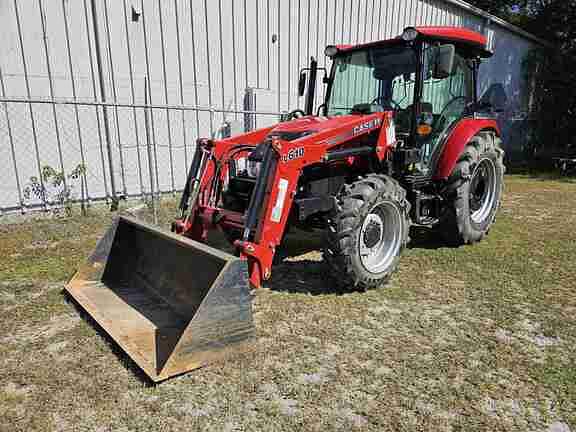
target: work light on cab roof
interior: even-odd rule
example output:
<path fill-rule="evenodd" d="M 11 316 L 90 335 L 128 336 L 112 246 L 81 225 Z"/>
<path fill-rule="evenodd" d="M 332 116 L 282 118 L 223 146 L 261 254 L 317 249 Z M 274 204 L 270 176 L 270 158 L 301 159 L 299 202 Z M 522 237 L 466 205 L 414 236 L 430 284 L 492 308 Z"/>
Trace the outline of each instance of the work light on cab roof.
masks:
<path fill-rule="evenodd" d="M 403 32 L 401 36 L 401 37 L 404 41 L 408 42 L 415 41 L 418 36 L 418 30 L 412 27 L 407 27 Z"/>

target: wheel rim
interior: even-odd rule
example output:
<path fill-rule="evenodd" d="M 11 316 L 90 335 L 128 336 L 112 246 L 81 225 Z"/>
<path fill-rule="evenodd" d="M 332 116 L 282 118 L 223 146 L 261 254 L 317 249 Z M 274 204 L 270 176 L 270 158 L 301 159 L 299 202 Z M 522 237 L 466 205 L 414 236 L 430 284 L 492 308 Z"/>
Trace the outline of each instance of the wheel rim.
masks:
<path fill-rule="evenodd" d="M 396 205 L 390 202 L 383 202 L 374 206 L 363 222 L 360 233 L 359 244 L 360 259 L 362 264 L 368 272 L 376 274 L 384 272 L 391 266 L 395 258 L 399 253 L 402 243 L 402 238 L 403 224 L 400 212 Z"/>
<path fill-rule="evenodd" d="M 476 166 L 470 182 L 469 202 L 470 214 L 472 221 L 478 224 L 483 223 L 490 215 L 493 209 L 497 197 L 496 178 L 496 168 L 494 162 L 489 159 L 482 159 Z"/>

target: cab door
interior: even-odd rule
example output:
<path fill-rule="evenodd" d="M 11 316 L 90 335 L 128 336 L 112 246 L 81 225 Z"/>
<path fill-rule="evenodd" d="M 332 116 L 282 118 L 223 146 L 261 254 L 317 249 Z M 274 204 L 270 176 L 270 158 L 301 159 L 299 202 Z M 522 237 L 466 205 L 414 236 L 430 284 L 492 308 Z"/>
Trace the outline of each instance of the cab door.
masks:
<path fill-rule="evenodd" d="M 445 132 L 466 115 L 470 106 L 474 101 L 474 68 L 470 60 L 466 59 L 456 51 L 452 72 L 447 77 L 440 79 L 433 77 L 432 70 L 435 61 L 434 56 L 437 51 L 434 46 L 424 45 L 424 72 L 423 88 L 421 100 L 424 112 L 428 115 L 432 114 L 430 119 L 432 130 L 430 134 L 418 138 L 421 149 L 421 169 L 425 171 L 428 169 L 434 153 Z"/>

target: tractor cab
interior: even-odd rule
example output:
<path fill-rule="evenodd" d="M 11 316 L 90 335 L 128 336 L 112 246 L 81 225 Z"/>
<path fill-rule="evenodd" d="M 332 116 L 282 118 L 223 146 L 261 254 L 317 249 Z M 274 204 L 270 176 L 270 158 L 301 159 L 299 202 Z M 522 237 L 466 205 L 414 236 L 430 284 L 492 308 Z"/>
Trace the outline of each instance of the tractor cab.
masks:
<path fill-rule="evenodd" d="M 432 167 L 436 151 L 444 136 L 457 121 L 475 112 L 477 104 L 477 94 L 476 90 L 478 69 L 481 59 L 492 55 L 486 48 L 486 39 L 477 33 L 464 29 L 421 27 L 406 29 L 399 38 L 355 46 L 328 46 L 325 54 L 334 60 L 328 83 L 326 98 L 322 107 L 326 116 L 338 116 L 352 114 L 368 114 L 380 111 L 392 111 L 397 147 L 412 150 L 410 160 L 417 171 L 426 174 Z"/>

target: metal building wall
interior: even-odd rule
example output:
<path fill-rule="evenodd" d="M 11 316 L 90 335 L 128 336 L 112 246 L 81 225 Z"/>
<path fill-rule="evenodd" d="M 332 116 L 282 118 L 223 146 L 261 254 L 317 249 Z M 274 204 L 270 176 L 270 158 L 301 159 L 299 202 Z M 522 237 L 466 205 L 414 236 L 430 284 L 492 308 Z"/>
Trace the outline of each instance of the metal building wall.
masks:
<path fill-rule="evenodd" d="M 91 0 L 2 0 L 0 5 L 0 99 L 5 101 L 0 113 L 0 209 L 11 211 L 40 203 L 25 200 L 22 193 L 30 177 L 39 175 L 42 166 L 47 165 L 68 172 L 82 162 L 88 169 L 83 181 L 90 199 L 106 198 L 112 195 L 111 176 L 118 194 L 140 195 L 150 191 L 152 182 L 160 191 L 171 192 L 181 189 L 197 137 L 216 133 L 224 121 L 232 122 L 233 130 L 241 129 L 244 121 L 243 102 L 247 88 L 253 89 L 256 99 L 256 127 L 275 123 L 279 114 L 303 106 L 296 93 L 297 72 L 307 64 L 311 55 L 318 58 L 321 66 L 327 62 L 322 52 L 327 44 L 363 42 L 397 36 L 407 25 L 444 25 L 463 26 L 488 34 L 496 50 L 496 56 L 482 68 L 481 92 L 500 82 L 508 95 L 508 108 L 502 119 L 505 132 L 512 135 L 514 120 L 523 117 L 527 98 L 523 91 L 522 59 L 535 43 L 447 1 L 433 0 L 94 0 L 103 68 L 103 84 L 109 106 L 88 103 L 101 101 Z M 150 154 L 146 139 L 145 80 L 150 80 L 150 103 L 157 107 L 150 110 L 149 127 L 154 152 Z M 110 152 L 106 144 L 105 122 L 109 127 Z M 139 17 L 134 22 L 132 8 Z"/>

